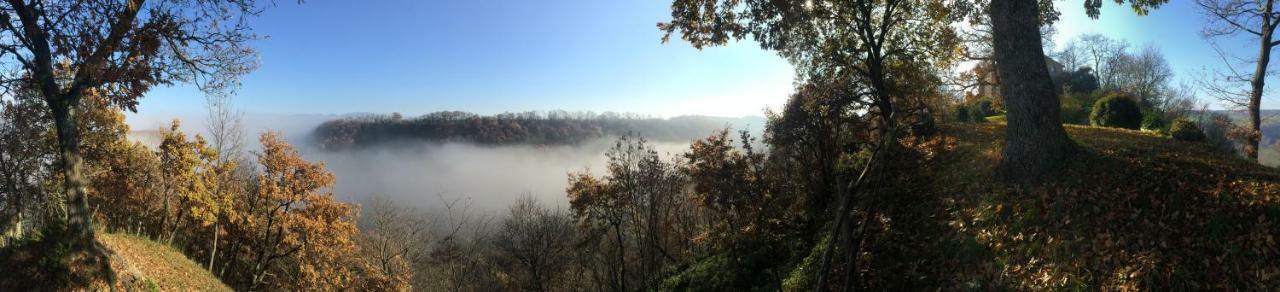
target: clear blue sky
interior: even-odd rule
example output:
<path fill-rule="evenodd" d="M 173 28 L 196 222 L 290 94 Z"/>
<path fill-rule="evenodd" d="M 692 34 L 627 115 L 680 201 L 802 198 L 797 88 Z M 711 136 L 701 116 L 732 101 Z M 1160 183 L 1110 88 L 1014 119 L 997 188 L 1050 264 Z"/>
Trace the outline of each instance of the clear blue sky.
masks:
<path fill-rule="evenodd" d="M 245 77 L 235 103 L 247 112 L 286 114 L 303 113 L 400 112 L 411 116 L 439 110 L 461 110 L 482 113 L 552 109 L 635 112 L 665 116 L 699 114 L 731 116 L 760 115 L 764 107 L 781 105 L 792 88 L 792 68 L 783 60 L 749 42 L 698 51 L 677 39 L 663 46 L 654 24 L 669 18 L 669 0 L 566 0 L 544 1 L 491 0 L 431 0 L 358 1 L 310 0 L 300 6 L 286 0 L 253 21 L 258 32 L 271 37 L 259 43 L 261 68 Z M 1081 0 L 1057 1 L 1063 13 L 1057 37 L 1059 45 L 1081 33 L 1100 33 L 1138 45 L 1151 42 L 1162 48 L 1180 80 L 1194 80 L 1206 69 L 1220 64 L 1198 33 L 1205 19 L 1190 1 L 1174 1 L 1142 18 L 1108 0 L 1100 20 L 1088 20 L 1081 8 Z M 141 103 L 141 114 L 130 119 L 152 119 L 202 113 L 203 95 L 190 87 L 154 89 Z M 1245 42 L 1235 42 L 1236 49 L 1253 51 Z M 1263 107 L 1280 105 L 1269 99 Z"/>
<path fill-rule="evenodd" d="M 357 1 L 311 0 L 299 6 L 285 0 L 254 21 L 255 30 L 271 37 L 258 43 L 261 68 L 245 77 L 235 103 L 249 113 L 304 113 L 397 112 L 414 115 L 441 110 L 461 110 L 482 113 L 553 109 L 634 112 L 661 115 L 698 114 L 729 115 L 760 115 L 765 105 L 780 105 L 791 90 L 792 69 L 784 60 L 750 42 L 698 51 L 680 40 L 663 45 L 654 24 L 669 18 L 669 2 L 645 0 L 567 0 L 545 1 L 487 0 L 433 0 Z M 148 94 L 139 107 L 142 116 L 199 113 L 204 95 L 189 87 L 159 88 Z"/>

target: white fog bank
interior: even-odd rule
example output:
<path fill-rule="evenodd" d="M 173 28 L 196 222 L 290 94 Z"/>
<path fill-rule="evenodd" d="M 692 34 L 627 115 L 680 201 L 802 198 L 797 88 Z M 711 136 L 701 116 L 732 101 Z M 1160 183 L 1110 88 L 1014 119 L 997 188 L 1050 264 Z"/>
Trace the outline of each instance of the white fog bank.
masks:
<path fill-rule="evenodd" d="M 324 161 L 326 167 L 337 176 L 334 192 L 344 199 L 362 202 L 374 195 L 382 196 L 409 207 L 426 208 L 440 207 L 442 195 L 449 199 L 463 197 L 469 198 L 473 208 L 486 211 L 500 211 L 516 199 L 526 195 L 534 196 L 551 205 L 568 207 L 565 190 L 569 173 L 589 169 L 592 174 L 601 175 L 607 160 L 604 154 L 615 142 L 613 137 L 575 145 L 547 146 L 480 146 L 464 143 L 447 143 L 443 144 L 424 142 L 355 150 L 329 152 L 310 148 L 301 152 L 310 161 Z M 660 153 L 678 155 L 687 149 L 688 143 L 649 142 Z"/>
<path fill-rule="evenodd" d="M 476 211 L 501 212 L 514 200 L 529 194 L 551 205 L 567 207 L 565 190 L 569 173 L 588 169 L 594 174 L 602 176 L 606 159 L 605 152 L 616 143 L 616 137 L 608 137 L 574 145 L 538 146 L 525 145 L 483 146 L 466 143 L 409 142 L 391 143 L 357 150 L 325 151 L 314 147 L 309 139 L 312 130 L 322 122 L 342 117 L 338 115 L 305 115 L 249 114 L 244 117 L 245 151 L 259 151 L 258 134 L 268 130 L 280 132 L 309 161 L 323 161 L 327 169 L 337 177 L 333 193 L 342 200 L 365 203 L 373 196 L 381 196 L 408 207 L 427 209 L 442 207 L 442 198 L 449 200 L 465 198 Z M 183 131 L 189 134 L 205 134 L 204 115 L 190 114 L 171 117 L 131 115 L 128 121 L 133 131 L 130 137 L 148 143 L 158 143 L 157 129 L 174 118 L 181 118 Z M 687 150 L 690 141 L 650 141 L 649 145 L 665 155 L 679 155 Z M 713 134 L 709 128 L 706 135 Z"/>

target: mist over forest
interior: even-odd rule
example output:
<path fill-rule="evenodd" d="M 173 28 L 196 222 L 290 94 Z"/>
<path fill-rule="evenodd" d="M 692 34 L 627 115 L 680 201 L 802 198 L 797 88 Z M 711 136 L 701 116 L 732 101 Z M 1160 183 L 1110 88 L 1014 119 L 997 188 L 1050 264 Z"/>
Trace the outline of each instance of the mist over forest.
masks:
<path fill-rule="evenodd" d="M 519 197 L 532 196 L 552 206 L 567 207 L 565 188 L 568 174 L 585 171 L 601 176 L 606 161 L 605 152 L 615 145 L 618 137 L 629 132 L 644 138 L 659 153 L 672 159 L 687 151 L 690 142 L 727 128 L 731 131 L 747 130 L 754 136 L 760 136 L 767 120 L 759 116 L 736 117 L 686 116 L 659 118 L 630 114 L 595 114 L 554 111 L 482 116 L 461 112 L 441 112 L 403 119 L 409 121 L 437 117 L 444 113 L 480 120 L 503 118 L 525 122 L 546 120 L 550 116 L 577 115 L 563 123 L 598 127 L 591 133 L 578 135 L 574 141 L 545 139 L 534 141 L 485 139 L 490 142 L 479 143 L 458 137 L 487 137 L 474 127 L 464 127 L 457 124 L 438 126 L 433 129 L 453 129 L 456 136 L 437 138 L 420 136 L 411 130 L 394 135 L 365 135 L 343 147 L 325 146 L 322 130 L 327 126 L 359 124 L 368 131 L 393 125 L 393 114 L 354 113 L 350 114 L 274 114 L 248 113 L 243 117 L 244 131 L 252 136 L 267 131 L 280 132 L 308 161 L 323 161 L 326 168 L 335 174 L 334 194 L 341 200 L 367 204 L 373 195 L 386 198 L 408 207 L 431 209 L 439 207 L 446 201 L 460 200 L 475 211 L 489 214 L 500 213 Z M 130 121 L 133 131 L 131 138 L 149 145 L 158 144 L 160 130 L 170 119 L 182 120 L 184 129 L 192 133 L 206 133 L 204 115 L 176 115 L 168 118 L 137 117 Z M 257 151 L 258 144 L 246 143 L 250 151 Z"/>
<path fill-rule="evenodd" d="M 303 155 L 309 160 L 325 162 L 325 166 L 336 175 L 335 192 L 339 197 L 354 196 L 353 200 L 364 203 L 370 195 L 384 196 L 400 204 L 422 208 L 438 207 L 442 200 L 465 198 L 478 211 L 502 211 L 518 198 L 528 195 L 555 206 L 566 207 L 567 198 L 564 192 L 568 173 L 587 170 L 596 175 L 602 174 L 606 150 L 613 145 L 616 138 L 608 137 L 571 145 L 536 146 L 522 145 L 486 146 L 463 142 L 401 142 L 354 150 L 326 151 L 315 148 L 303 148 Z M 663 142 L 652 142 L 652 146 L 667 154 L 678 155 L 687 149 L 687 143 Z"/>

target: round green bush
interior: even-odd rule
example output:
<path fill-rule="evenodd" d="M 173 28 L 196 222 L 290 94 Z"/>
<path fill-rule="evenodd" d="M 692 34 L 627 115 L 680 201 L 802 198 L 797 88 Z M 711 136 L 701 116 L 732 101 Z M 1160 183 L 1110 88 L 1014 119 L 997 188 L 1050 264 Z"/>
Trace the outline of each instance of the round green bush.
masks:
<path fill-rule="evenodd" d="M 1166 126 L 1162 117 L 1159 113 L 1153 111 L 1153 112 L 1144 113 L 1142 121 L 1142 128 L 1148 130 L 1160 131 Z"/>
<path fill-rule="evenodd" d="M 1113 93 L 1105 96 L 1095 102 L 1089 118 L 1091 125 L 1097 126 L 1121 128 L 1132 129 L 1139 129 L 1142 122 L 1142 113 L 1136 101 L 1128 96 Z"/>
<path fill-rule="evenodd" d="M 971 116 L 968 111 L 968 107 L 964 105 L 960 105 L 955 107 L 955 111 L 953 115 L 954 115 L 957 121 L 962 122 L 970 122 Z"/>
<path fill-rule="evenodd" d="M 1204 141 L 1206 137 L 1204 133 L 1196 123 L 1185 119 L 1176 119 L 1173 123 L 1170 129 L 1170 134 L 1174 139 L 1186 141 Z"/>

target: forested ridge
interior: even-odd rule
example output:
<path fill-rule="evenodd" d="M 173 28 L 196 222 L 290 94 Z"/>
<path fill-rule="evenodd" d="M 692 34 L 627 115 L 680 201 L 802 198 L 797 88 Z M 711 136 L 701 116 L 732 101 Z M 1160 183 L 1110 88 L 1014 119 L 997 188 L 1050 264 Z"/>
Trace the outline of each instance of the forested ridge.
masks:
<path fill-rule="evenodd" d="M 507 113 L 486 116 L 457 111 L 441 111 L 406 119 L 398 113 L 387 115 L 365 114 L 332 120 L 317 126 L 311 136 L 313 143 L 326 150 L 356 149 L 398 142 L 465 142 L 483 145 L 557 145 L 574 144 L 606 137 L 616 137 L 631 133 L 636 133 L 657 141 L 685 142 L 698 138 L 715 129 L 730 126 L 741 128 L 763 128 L 765 119 L 761 117 L 728 118 L 701 116 L 681 116 L 669 118 L 657 118 L 633 114 L 577 112 L 558 111 Z"/>

